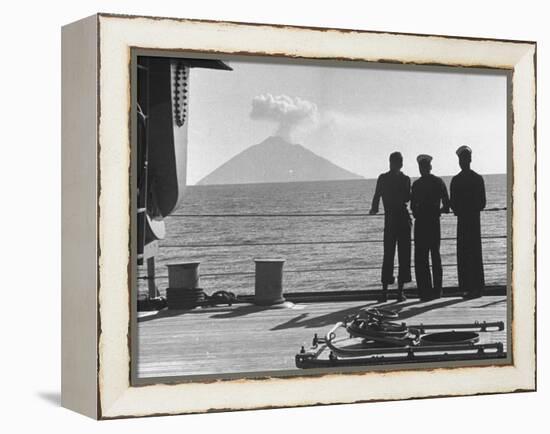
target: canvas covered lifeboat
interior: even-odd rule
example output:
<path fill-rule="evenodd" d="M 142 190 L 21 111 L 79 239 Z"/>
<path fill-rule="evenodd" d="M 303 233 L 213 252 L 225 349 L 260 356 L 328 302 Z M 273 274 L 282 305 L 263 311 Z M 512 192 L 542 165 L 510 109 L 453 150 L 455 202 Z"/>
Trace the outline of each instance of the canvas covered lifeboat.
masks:
<path fill-rule="evenodd" d="M 184 58 L 179 59 L 162 57 L 140 56 L 138 60 L 137 116 L 137 185 L 138 201 L 137 205 L 138 217 L 138 262 L 142 263 L 143 259 L 155 253 L 147 251 L 149 245 L 165 236 L 164 218 L 176 209 L 183 197 L 186 185 L 188 130 L 190 68 L 204 68 L 222 70 L 232 70 L 229 66 L 220 60 Z"/>

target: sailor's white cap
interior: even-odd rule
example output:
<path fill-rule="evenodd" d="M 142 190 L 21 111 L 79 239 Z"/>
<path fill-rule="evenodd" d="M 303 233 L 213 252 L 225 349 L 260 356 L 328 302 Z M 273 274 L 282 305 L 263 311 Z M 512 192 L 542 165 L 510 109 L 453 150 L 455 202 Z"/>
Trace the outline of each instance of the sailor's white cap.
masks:
<path fill-rule="evenodd" d="M 472 151 L 470 147 L 466 145 L 461 145 L 456 151 L 457 156 L 459 156 L 465 152 L 472 154 Z"/>
<path fill-rule="evenodd" d="M 421 154 L 417 156 L 417 162 L 419 163 L 422 161 L 426 161 L 429 163 L 433 160 L 432 156 L 425 154 Z"/>

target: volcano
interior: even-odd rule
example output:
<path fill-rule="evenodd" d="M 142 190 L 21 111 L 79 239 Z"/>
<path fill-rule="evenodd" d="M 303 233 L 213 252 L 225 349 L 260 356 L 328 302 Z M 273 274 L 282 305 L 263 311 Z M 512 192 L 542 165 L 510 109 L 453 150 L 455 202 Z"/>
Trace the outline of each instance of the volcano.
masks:
<path fill-rule="evenodd" d="M 256 183 L 272 183 L 318 181 L 363 179 L 363 177 L 346 170 L 338 166 L 326 159 L 317 155 L 301 145 L 289 143 L 279 136 L 268 138 L 262 142 L 246 149 L 232 158 L 199 181 L 197 185 L 239 184 Z"/>

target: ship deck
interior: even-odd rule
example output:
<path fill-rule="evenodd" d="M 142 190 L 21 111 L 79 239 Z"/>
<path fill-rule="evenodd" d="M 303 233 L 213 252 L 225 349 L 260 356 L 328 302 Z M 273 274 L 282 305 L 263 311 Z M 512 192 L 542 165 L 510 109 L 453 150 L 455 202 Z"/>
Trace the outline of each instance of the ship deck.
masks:
<path fill-rule="evenodd" d="M 137 376 L 141 379 L 159 377 L 282 370 L 295 369 L 295 356 L 303 344 L 307 349 L 311 344 L 314 333 L 323 336 L 335 323 L 365 307 L 376 305 L 399 311 L 399 321 L 410 323 L 457 323 L 507 321 L 507 304 L 505 296 L 486 296 L 481 298 L 470 300 L 454 297 L 447 297 L 427 302 L 412 299 L 399 303 L 391 302 L 381 305 L 373 301 L 316 302 L 298 303 L 289 308 L 269 308 L 246 304 L 212 307 L 181 311 L 140 312 L 138 320 L 137 337 Z M 481 333 L 480 343 L 502 342 L 506 350 L 507 326 L 503 332 Z"/>

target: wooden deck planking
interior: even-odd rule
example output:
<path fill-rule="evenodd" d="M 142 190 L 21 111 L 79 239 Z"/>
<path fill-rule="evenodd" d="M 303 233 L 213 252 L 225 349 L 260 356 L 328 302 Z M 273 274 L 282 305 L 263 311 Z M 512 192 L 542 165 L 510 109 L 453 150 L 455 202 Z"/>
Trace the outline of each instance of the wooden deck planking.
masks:
<path fill-rule="evenodd" d="M 372 306 L 375 302 L 308 303 L 299 304 L 292 308 L 262 308 L 251 305 L 222 306 L 188 311 L 164 311 L 140 318 L 138 325 L 138 374 L 139 378 L 295 369 L 294 357 L 302 345 L 309 347 L 314 333 L 323 336 L 335 323 L 365 307 Z M 447 323 L 485 321 L 506 321 L 506 296 L 493 296 L 466 301 L 459 298 L 445 298 L 429 302 L 411 300 L 401 303 L 388 303 L 387 307 L 400 311 L 400 320 L 408 324 L 429 323 Z M 506 346 L 506 330 L 500 332 L 482 333 L 480 342 L 502 342 Z"/>

